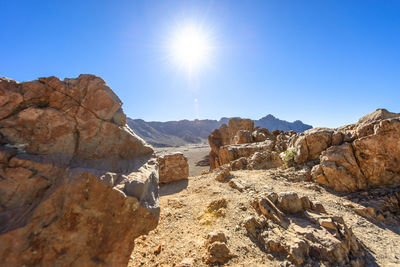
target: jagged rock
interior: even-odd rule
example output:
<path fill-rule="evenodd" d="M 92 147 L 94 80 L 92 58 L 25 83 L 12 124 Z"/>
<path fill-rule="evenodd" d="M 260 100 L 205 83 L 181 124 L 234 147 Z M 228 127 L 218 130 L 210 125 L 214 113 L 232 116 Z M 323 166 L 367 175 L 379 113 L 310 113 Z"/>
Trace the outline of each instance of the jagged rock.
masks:
<path fill-rule="evenodd" d="M 102 264 L 115 266 L 126 265 L 133 248 L 135 238 L 155 228 L 158 221 L 159 206 L 158 201 L 158 174 L 152 148 L 134 134 L 125 124 L 125 117 L 121 108 L 122 103 L 101 78 L 91 75 L 81 75 L 76 79 L 66 79 L 62 81 L 55 77 L 41 78 L 36 81 L 20 83 L 6 78 L 0 78 L 0 133 L 2 143 L 0 149 L 0 257 L 4 266 L 32 266 L 75 265 L 90 266 Z"/>
<path fill-rule="evenodd" d="M 207 253 L 205 257 L 205 259 L 206 263 L 211 264 L 220 263 L 224 263 L 229 259 L 233 257 L 233 254 L 232 254 L 227 246 L 227 239 L 224 233 L 222 232 L 210 232 L 207 236 L 207 244 L 206 242 L 207 249 Z"/>
<path fill-rule="evenodd" d="M 304 210 L 302 201 L 295 192 L 282 192 L 278 194 L 278 203 L 281 208 L 286 212 L 293 214 L 300 212 Z"/>
<path fill-rule="evenodd" d="M 230 187 L 239 191 L 239 192 L 243 192 L 244 188 L 244 186 L 238 181 L 230 180 L 228 184 L 229 184 Z"/>
<path fill-rule="evenodd" d="M 345 191 L 349 192 L 367 188 L 367 180 L 360 169 L 354 154 L 353 146 L 349 143 L 344 143 L 343 145 L 331 147 L 321 154 L 321 162 L 320 167 L 315 167 L 313 175 L 318 183 L 331 188 L 336 191 Z"/>
<path fill-rule="evenodd" d="M 182 153 L 178 152 L 171 154 L 162 156 L 157 158 L 159 166 L 159 183 L 169 183 L 180 180 L 187 179 L 189 175 L 189 167 L 187 159 Z"/>
<path fill-rule="evenodd" d="M 270 253 L 277 254 L 277 257 L 284 256 L 291 260 L 294 265 L 311 265 L 323 263 L 328 266 L 348 266 L 352 264 L 358 264 L 355 266 L 364 266 L 365 249 L 346 225 L 341 217 L 313 212 L 312 207 L 318 206 L 318 203 L 309 201 L 307 196 L 298 197 L 296 193 L 286 193 L 272 193 L 255 198 L 252 204 L 259 215 L 264 217 L 269 220 L 266 224 L 262 224 L 253 217 L 245 218 L 244 225 L 250 238 L 260 246 L 264 246 L 265 250 Z"/>
<path fill-rule="evenodd" d="M 294 159 L 296 163 L 303 163 L 311 160 L 315 160 L 319 158 L 321 152 L 325 150 L 333 144 L 338 145 L 342 143 L 341 133 L 338 133 L 331 129 L 325 128 L 316 128 L 305 131 L 304 133 L 295 136 L 290 142 L 289 146 L 289 150 L 293 150 L 297 153 Z"/>
<path fill-rule="evenodd" d="M 220 182 L 227 182 L 231 176 L 231 174 L 229 168 L 222 168 L 217 172 L 216 177 L 215 179 Z"/>
<path fill-rule="evenodd" d="M 253 139 L 251 131 L 247 130 L 239 130 L 234 137 L 233 143 L 236 144 L 241 144 L 250 143 L 254 140 Z"/>
<path fill-rule="evenodd" d="M 207 249 L 208 254 L 206 256 L 206 262 L 209 264 L 221 263 L 220 264 L 224 263 L 228 260 L 233 257 L 233 256 L 226 244 L 221 242 L 215 242 L 211 244 L 210 244 Z"/>
<path fill-rule="evenodd" d="M 273 151 L 266 151 L 262 152 L 256 152 L 246 161 L 248 161 L 247 168 L 255 170 L 266 169 L 276 168 L 282 166 L 283 163 L 278 153 Z"/>
<path fill-rule="evenodd" d="M 256 142 L 262 142 L 268 139 L 274 138 L 273 137 L 273 136 L 267 129 L 263 128 L 262 129 L 258 128 L 252 132 L 252 140 L 254 140 Z"/>
<path fill-rule="evenodd" d="M 270 140 L 266 140 L 266 141 L 258 143 L 252 143 L 236 145 L 231 145 L 220 147 L 219 151 L 219 155 L 218 157 L 220 166 L 225 165 L 223 164 L 228 164 L 233 161 L 242 157 L 249 157 L 255 153 L 258 152 L 270 151 L 273 150 L 274 144 L 274 142 Z"/>
<path fill-rule="evenodd" d="M 374 133 L 355 140 L 351 143 L 345 143 L 340 146 L 332 146 L 321 154 L 319 166 L 313 168 L 312 173 L 313 178 L 319 183 L 340 192 L 351 192 L 380 186 L 400 184 L 400 154 L 400 119 L 388 119 L 374 123 Z"/>
<path fill-rule="evenodd" d="M 373 134 L 374 132 L 374 128 L 375 124 L 376 124 L 383 120 L 394 118 L 400 118 L 400 113 L 394 113 L 390 112 L 385 109 L 377 109 L 376 111 L 366 115 L 359 119 L 357 123 L 354 128 L 355 134 L 358 138 Z"/>
<path fill-rule="evenodd" d="M 215 130 L 209 135 L 208 139 L 211 150 L 209 155 L 210 159 L 210 168 L 211 170 L 219 167 L 225 164 L 229 163 L 228 156 L 226 149 L 225 148 L 223 159 L 221 159 L 220 148 L 226 146 L 233 144 L 241 144 L 244 142 L 248 143 L 252 141 L 252 132 L 254 128 L 254 123 L 251 119 L 247 119 L 234 118 L 229 121 L 229 126 L 223 124 L 220 128 Z M 250 154 L 245 155 L 249 156 Z"/>
<path fill-rule="evenodd" d="M 227 239 L 224 233 L 222 232 L 209 232 L 207 236 L 207 242 L 210 244 L 216 242 L 221 242 L 226 243 L 227 241 Z"/>
<path fill-rule="evenodd" d="M 248 162 L 246 157 L 242 157 L 238 159 L 231 162 L 230 164 L 231 168 L 233 171 L 238 170 L 242 170 L 246 168 Z"/>

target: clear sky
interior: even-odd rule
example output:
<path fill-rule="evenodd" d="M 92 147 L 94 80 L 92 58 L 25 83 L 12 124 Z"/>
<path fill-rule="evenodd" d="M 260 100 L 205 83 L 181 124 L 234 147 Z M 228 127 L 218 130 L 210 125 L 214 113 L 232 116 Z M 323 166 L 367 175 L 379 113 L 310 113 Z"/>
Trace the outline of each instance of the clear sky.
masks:
<path fill-rule="evenodd" d="M 314 126 L 334 127 L 354 122 L 361 116 L 378 108 L 385 108 L 400 113 L 400 1 L 338 0 L 326 0 L 304 1 L 297 0 L 227 1 L 222 0 L 176 1 L 100 1 L 34 1 L 0 0 L 0 75 L 20 81 L 32 80 L 42 76 L 75 77 L 82 73 L 89 73 L 101 76 L 122 100 L 125 113 L 130 117 L 161 121 L 200 118 L 218 119 L 222 117 L 238 116 L 257 119 L 270 113 L 282 119 L 292 121 L 298 119 Z M 212 48 L 205 64 L 190 75 L 179 67 L 169 54 L 169 44 L 177 30 L 186 25 L 197 25 L 205 33 Z"/>

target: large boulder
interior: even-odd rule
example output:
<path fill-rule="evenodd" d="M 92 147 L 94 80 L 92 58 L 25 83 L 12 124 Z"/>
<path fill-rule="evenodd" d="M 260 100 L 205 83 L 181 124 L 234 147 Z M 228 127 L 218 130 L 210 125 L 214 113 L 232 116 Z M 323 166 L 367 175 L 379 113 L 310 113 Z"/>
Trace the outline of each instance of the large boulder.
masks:
<path fill-rule="evenodd" d="M 125 125 L 125 116 L 121 108 L 122 103 L 102 79 L 93 75 L 81 75 L 75 79 L 66 79 L 62 81 L 55 77 L 44 78 L 34 81 L 21 83 L 5 78 L 0 78 L 0 231 L 0 257 L 4 266 L 91 266 L 100 265 L 119 266 L 126 265 L 133 248 L 135 238 L 155 228 L 157 224 L 159 211 L 158 192 L 158 176 L 157 163 L 153 155 L 153 149 L 137 136 Z"/>
<path fill-rule="evenodd" d="M 302 133 L 292 138 L 289 144 L 289 150 L 293 150 L 297 153 L 294 159 L 296 163 L 303 163 L 312 160 L 318 159 L 322 151 L 333 145 L 339 145 L 343 142 L 343 138 L 341 133 L 336 131 L 332 129 L 324 128 L 313 128 Z"/>
<path fill-rule="evenodd" d="M 336 191 L 345 192 L 352 192 L 382 186 L 400 185 L 400 119 L 396 118 L 385 119 L 378 122 L 374 121 L 374 128 L 371 134 L 356 139 L 351 143 L 345 143 L 339 146 L 332 146 L 322 153 L 320 159 L 321 163 L 313 168 L 312 175 L 317 182 L 331 188 Z"/>
<path fill-rule="evenodd" d="M 175 153 L 161 156 L 157 158 L 159 165 L 159 183 L 169 183 L 180 180 L 187 179 L 189 175 L 189 167 L 187 159 L 182 153 L 178 152 Z"/>

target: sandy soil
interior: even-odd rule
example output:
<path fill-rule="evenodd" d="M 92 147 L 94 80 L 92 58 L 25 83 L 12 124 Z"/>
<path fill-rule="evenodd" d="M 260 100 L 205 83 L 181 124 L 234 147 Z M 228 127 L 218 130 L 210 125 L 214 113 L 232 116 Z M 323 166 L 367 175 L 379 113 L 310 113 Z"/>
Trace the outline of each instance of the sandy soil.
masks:
<path fill-rule="evenodd" d="M 349 201 L 339 195 L 333 194 L 311 182 L 291 182 L 277 175 L 272 171 L 232 171 L 233 176 L 232 180 L 240 182 L 246 189 L 242 192 L 232 188 L 228 184 L 215 181 L 215 174 L 190 177 L 188 181 L 182 181 L 160 187 L 160 197 L 161 213 L 159 226 L 147 235 L 136 240 L 135 248 L 128 266 L 207 266 L 202 259 L 206 252 L 205 243 L 206 237 L 209 232 L 219 230 L 223 231 L 228 239 L 227 246 L 237 256 L 226 263 L 225 266 L 292 266 L 289 262 L 270 257 L 249 239 L 241 222 L 250 215 L 256 215 L 255 211 L 250 204 L 255 195 L 264 192 L 275 192 L 296 191 L 300 196 L 307 195 L 312 201 L 317 200 L 324 205 L 328 213 L 342 216 L 348 226 L 352 228 L 355 235 L 365 246 L 367 250 L 366 266 L 400 266 L 400 227 L 381 223 L 372 222 L 358 215 L 351 209 L 342 204 Z M 217 217 L 205 214 L 204 212 L 211 201 L 222 198 L 226 199 L 228 203 L 223 216 Z M 192 262 L 192 265 L 181 265 L 181 261 Z"/>
<path fill-rule="evenodd" d="M 210 150 L 210 148 L 208 144 L 192 144 L 194 145 L 189 145 L 177 147 L 171 147 L 155 148 L 156 154 L 159 155 L 171 153 L 176 152 L 181 152 L 188 158 L 189 170 L 189 176 L 195 176 L 200 175 L 201 171 L 203 170 L 207 170 L 210 168 L 208 167 L 196 166 L 196 163 L 201 160 L 207 155 L 209 154 Z"/>

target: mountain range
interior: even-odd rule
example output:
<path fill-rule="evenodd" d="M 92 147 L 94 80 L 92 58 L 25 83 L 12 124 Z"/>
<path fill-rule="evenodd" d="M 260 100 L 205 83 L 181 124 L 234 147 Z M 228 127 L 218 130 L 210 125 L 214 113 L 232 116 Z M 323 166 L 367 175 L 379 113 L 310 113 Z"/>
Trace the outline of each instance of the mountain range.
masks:
<path fill-rule="evenodd" d="M 127 117 L 127 123 L 132 130 L 150 144 L 156 147 L 165 147 L 180 146 L 188 144 L 193 144 L 206 142 L 208 136 L 213 130 L 219 128 L 223 123 L 227 124 L 231 118 L 224 117 L 219 120 L 210 120 L 206 119 L 202 120 L 185 120 L 161 122 L 153 121 L 147 122 L 141 119 L 134 119 Z M 313 127 L 306 124 L 299 120 L 292 122 L 281 120 L 270 114 L 258 120 L 254 120 L 255 126 L 259 126 L 262 128 L 266 128 L 271 131 L 276 130 L 302 132 Z"/>

